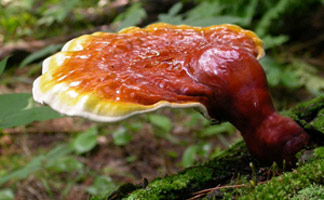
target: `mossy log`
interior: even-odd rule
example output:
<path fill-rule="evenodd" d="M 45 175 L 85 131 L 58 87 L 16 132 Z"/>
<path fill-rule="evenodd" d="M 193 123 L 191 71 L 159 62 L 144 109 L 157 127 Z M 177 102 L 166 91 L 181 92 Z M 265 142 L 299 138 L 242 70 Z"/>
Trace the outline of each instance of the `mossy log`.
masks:
<path fill-rule="evenodd" d="M 215 158 L 209 161 L 184 170 L 174 175 L 156 179 L 145 186 L 134 186 L 129 184 L 121 187 L 115 192 L 107 199 L 124 199 L 135 200 L 176 199 L 223 199 L 221 198 L 231 199 L 304 199 L 305 195 L 314 195 L 306 197 L 317 199 L 324 195 L 320 191 L 324 191 L 321 185 L 324 181 L 324 147 L 321 147 L 324 141 L 324 95 L 305 103 L 299 105 L 285 113 L 287 115 L 299 123 L 312 136 L 315 146 L 309 147 L 314 150 L 305 151 L 298 164 L 296 169 L 283 171 L 274 165 L 268 166 L 260 163 L 250 155 L 243 141 L 238 142 L 223 152 Z M 221 185 L 237 185 L 240 184 L 240 187 L 233 187 L 229 189 L 213 189 L 198 194 L 197 192 L 208 188 L 212 188 Z"/>

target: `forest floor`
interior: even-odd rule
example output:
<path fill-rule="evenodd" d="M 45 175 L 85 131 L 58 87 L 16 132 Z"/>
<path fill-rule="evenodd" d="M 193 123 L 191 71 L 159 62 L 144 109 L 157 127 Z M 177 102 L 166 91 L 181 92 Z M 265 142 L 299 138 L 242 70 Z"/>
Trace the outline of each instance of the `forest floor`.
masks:
<path fill-rule="evenodd" d="M 247 194 L 252 194 L 259 199 L 274 198 L 262 195 L 271 194 L 286 195 L 299 199 L 308 194 L 307 198 L 319 191 L 323 191 L 321 179 L 324 167 L 321 147 L 311 152 L 309 158 L 301 162 L 299 168 L 287 172 L 275 165 L 263 165 L 251 157 L 241 139 L 240 133 L 230 124 L 213 125 L 193 109 L 175 109 L 165 108 L 152 113 L 133 117 L 121 122 L 109 124 L 97 123 L 76 117 L 65 117 L 31 123 L 27 125 L 0 129 L 0 200 L 2 195 L 8 199 L 27 200 L 50 200 L 63 199 L 67 200 L 97 198 L 110 196 L 112 200 L 124 197 L 153 199 L 150 195 L 162 199 L 197 199 L 248 198 Z M 0 60 L 11 54 L 7 68 L 0 78 L 0 94 L 31 93 L 32 83 L 41 73 L 41 62 L 47 55 L 56 52 L 52 50 L 42 51 L 46 47 L 63 43 L 76 36 L 95 31 L 116 31 L 116 22 L 127 25 L 127 20 L 141 18 L 134 23 L 143 26 L 162 18 L 176 20 L 184 16 L 197 5 L 192 1 L 185 3 L 180 13 L 172 14 L 171 6 L 179 2 L 170 0 L 158 1 L 149 1 L 141 7 L 134 1 L 119 0 L 105 7 L 98 6 L 103 0 L 97 2 L 94 6 L 84 0 L 82 7 L 68 8 L 65 21 L 60 21 L 60 15 L 56 16 L 52 13 L 39 13 L 34 16 L 28 16 L 45 9 L 29 11 L 29 7 L 18 0 L 7 1 L 17 3 L 17 15 L 22 19 L 15 29 L 10 27 L 16 25 L 7 18 L 8 26 L 0 19 L 5 31 L 0 26 Z M 324 94 L 324 44 L 323 31 L 324 3 L 317 8 L 311 8 L 304 14 L 308 17 L 295 24 L 295 18 L 288 15 L 285 20 L 273 20 L 275 25 L 279 24 L 283 21 L 288 24 L 279 34 L 286 34 L 290 37 L 289 41 L 274 48 L 267 49 L 267 56 L 263 59 L 272 95 L 278 110 L 283 111 L 294 107 L 299 103 Z M 311 132 L 322 132 L 323 107 L 316 109 L 316 114 L 303 121 L 304 117 L 289 115 Z M 63 12 L 66 5 L 59 1 L 53 0 L 57 4 L 48 6 Z M 30 23 L 40 19 L 44 20 L 38 23 L 39 36 L 33 32 Z M 157 190 L 152 193 L 146 192 L 162 183 L 167 189 Z M 223 17 L 230 18 L 230 14 L 225 12 L 232 9 L 224 3 Z M 31 54 L 35 57 L 26 66 L 19 67 Z M 262 16 L 258 13 L 250 27 L 246 25 L 250 30 Z M 300 168 L 305 177 L 293 177 Z M 85 147 L 75 152 L 75 143 Z M 187 172 L 195 174 L 196 178 L 185 177 Z M 179 183 L 177 190 L 168 181 Z M 24 6 L 28 7 L 26 13 L 19 15 Z M 317 170 L 318 173 L 307 174 L 307 170 Z M 286 184 L 287 188 L 282 192 L 278 189 Z M 170 178 L 154 180 L 158 177 L 168 177 L 174 175 Z M 206 171 L 200 174 L 199 167 Z M 285 182 L 288 178 L 296 182 Z M 271 177 L 278 177 L 271 182 Z M 296 188 L 287 187 L 295 184 Z M 39 2 L 36 6 L 43 8 Z M 227 174 L 223 176 L 224 167 Z M 71 0 L 72 4 L 79 1 Z M 131 7 L 129 2 L 135 2 Z M 146 9 L 146 15 L 141 14 Z M 160 196 L 169 194 L 174 196 Z M 309 148 L 314 149 L 316 145 Z M 54 18 L 54 22 L 49 21 Z"/>

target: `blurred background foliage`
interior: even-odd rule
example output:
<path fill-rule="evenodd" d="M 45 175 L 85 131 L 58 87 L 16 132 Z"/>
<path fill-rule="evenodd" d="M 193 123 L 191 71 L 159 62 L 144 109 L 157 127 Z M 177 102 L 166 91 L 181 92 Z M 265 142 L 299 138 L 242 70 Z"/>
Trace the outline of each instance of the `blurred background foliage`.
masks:
<path fill-rule="evenodd" d="M 267 55 L 260 61 L 266 73 L 271 91 L 277 108 L 283 111 L 301 101 L 324 94 L 324 0 L 185 0 L 181 1 L 167 0 L 146 0 L 142 1 L 130 0 L 98 0 L 94 1 L 76 0 L 65 1 L 55 0 L 0 0 L 0 160 L 0 199 L 86 199 L 91 195 L 107 195 L 119 185 L 128 182 L 138 183 L 178 171 L 183 168 L 214 157 L 240 137 L 235 128 L 229 123 L 213 125 L 199 113 L 191 109 L 178 110 L 164 109 L 149 114 L 133 117 L 122 122 L 107 124 L 94 123 L 83 119 L 65 117 L 60 115 L 47 106 L 41 106 L 33 102 L 31 95 L 31 83 L 41 72 L 41 62 L 45 57 L 58 51 L 67 40 L 80 35 L 97 31 L 115 32 L 129 26 L 144 26 L 156 22 L 165 22 L 173 24 L 184 24 L 196 26 L 205 26 L 228 23 L 235 24 L 254 31 L 264 40 Z"/>

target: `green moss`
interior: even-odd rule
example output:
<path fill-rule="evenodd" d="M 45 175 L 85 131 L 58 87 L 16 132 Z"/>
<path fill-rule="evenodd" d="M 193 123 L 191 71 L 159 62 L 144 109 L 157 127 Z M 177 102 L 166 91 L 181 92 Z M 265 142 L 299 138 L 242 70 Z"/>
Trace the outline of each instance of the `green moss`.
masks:
<path fill-rule="evenodd" d="M 311 133 L 314 131 L 315 132 L 319 132 L 323 134 L 324 134 L 324 128 L 323 130 L 324 120 L 324 96 L 320 96 L 320 97 L 314 99 L 308 102 L 303 103 L 290 110 L 287 115 L 302 125 L 306 130 L 307 131 Z"/>
<path fill-rule="evenodd" d="M 291 172 L 287 172 L 278 177 L 272 179 L 265 184 L 251 187 L 250 180 L 252 176 L 249 164 L 253 161 L 256 172 L 263 168 L 263 170 L 269 169 L 261 165 L 250 156 L 243 141 L 241 141 L 226 150 L 215 158 L 207 162 L 185 170 L 175 175 L 156 179 L 150 183 L 144 188 L 136 189 L 130 193 L 114 196 L 114 199 L 130 199 L 128 200 L 147 199 L 151 200 L 158 199 L 184 199 L 192 197 L 192 193 L 219 185 L 229 184 L 231 179 L 236 176 L 236 180 L 231 184 L 237 184 L 237 180 L 241 181 L 247 185 L 247 187 L 222 190 L 225 199 L 230 199 L 233 197 L 236 199 L 286 199 L 293 198 L 298 199 L 312 190 L 312 184 L 319 184 L 324 183 L 324 147 L 320 147 L 314 150 L 313 156 L 305 163 L 300 163 L 298 168 Z M 324 134 L 324 95 L 305 103 L 299 105 L 289 111 L 287 115 L 302 125 L 309 134 L 320 133 Z M 216 198 L 211 195 L 208 199 Z"/>
<path fill-rule="evenodd" d="M 112 199 L 125 199 L 134 200 L 141 199 L 157 200 L 166 199 L 170 200 L 175 199 L 181 199 L 190 197 L 193 192 L 198 191 L 203 188 L 216 186 L 219 184 L 223 184 L 225 180 L 230 180 L 234 174 L 240 173 L 243 174 L 250 174 L 251 170 L 250 171 L 249 163 L 253 161 L 243 141 L 239 141 L 230 148 L 224 151 L 214 159 L 191 168 L 189 168 L 175 175 L 156 179 L 150 183 L 144 188 L 140 189 L 136 189 L 127 195 L 119 190 L 115 191 Z M 97 198 L 102 200 L 108 197 L 104 198 Z"/>
<path fill-rule="evenodd" d="M 311 121 L 313 122 L 309 123 L 317 130 L 323 133 L 324 133 L 324 109 L 320 110 L 314 120 Z"/>
<path fill-rule="evenodd" d="M 312 184 L 312 185 L 301 190 L 294 196 L 290 199 L 295 200 L 302 200 L 306 199 L 309 200 L 313 200 L 324 199 L 324 187 L 321 185 Z"/>
<path fill-rule="evenodd" d="M 108 197 L 97 196 L 93 196 L 88 199 L 90 200 L 103 200 L 107 198 Z"/>
<path fill-rule="evenodd" d="M 306 120 L 310 118 L 315 114 L 313 113 L 318 113 L 318 111 L 324 108 L 324 96 L 319 96 L 321 97 L 314 98 L 313 100 L 299 104 L 295 108 L 291 109 L 290 113 L 297 116 L 297 120 L 301 119 L 305 119 Z"/>
<path fill-rule="evenodd" d="M 303 163 L 300 167 L 291 172 L 287 172 L 278 177 L 273 178 L 265 184 L 256 186 L 255 188 L 244 188 L 241 190 L 248 190 L 247 195 L 239 197 L 239 199 L 290 199 L 293 197 L 298 197 L 299 194 L 306 194 L 305 190 L 305 188 L 311 187 L 313 183 L 318 184 L 322 184 L 324 181 L 323 177 L 324 173 L 324 147 L 320 147 L 315 149 L 312 158 L 307 161 L 307 163 Z"/>
<path fill-rule="evenodd" d="M 243 170 L 242 166 L 249 166 L 248 164 L 251 160 L 244 143 L 242 141 L 237 143 L 230 148 L 214 159 L 208 162 L 204 163 L 192 168 L 189 168 L 181 172 L 176 175 L 167 177 L 162 179 L 161 178 L 157 179 L 150 183 L 147 187 L 142 189 L 136 190 L 130 194 L 127 198 L 128 200 L 147 199 L 153 200 L 156 199 L 180 199 L 190 197 L 191 193 L 205 187 L 215 186 L 219 184 L 223 181 L 230 178 L 235 172 Z M 245 173 L 250 173 L 250 169 L 245 169 Z"/>
<path fill-rule="evenodd" d="M 305 199 L 309 200 L 313 200 L 324 199 L 324 187 L 321 185 L 312 184 L 312 185 L 301 190 L 294 196 L 290 199 L 295 200 L 305 200 Z"/>

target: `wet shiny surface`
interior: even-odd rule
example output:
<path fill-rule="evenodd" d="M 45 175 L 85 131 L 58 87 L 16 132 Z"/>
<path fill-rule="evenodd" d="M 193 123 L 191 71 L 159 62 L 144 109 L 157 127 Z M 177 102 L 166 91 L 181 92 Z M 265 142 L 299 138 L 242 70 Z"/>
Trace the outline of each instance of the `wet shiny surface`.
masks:
<path fill-rule="evenodd" d="M 163 101 L 174 103 L 198 102 L 206 106 L 209 116 L 215 119 L 230 121 L 240 130 L 251 152 L 260 159 L 270 162 L 286 160 L 291 163 L 295 162 L 295 153 L 308 143 L 308 135 L 292 120 L 279 115 L 274 108 L 268 88 L 265 74 L 257 59 L 262 53 L 261 49 L 262 42 L 254 35 L 235 26 L 219 26 L 203 28 L 162 24 L 156 24 L 145 29 L 129 28 L 117 34 L 105 33 L 97 33 L 83 38 L 82 44 L 68 51 L 59 53 L 55 58 L 61 58 L 56 61 L 59 65 L 53 73 L 53 81 L 58 83 L 62 82 L 81 94 L 93 94 L 101 99 L 116 102 L 126 102 L 138 105 L 150 105 Z"/>
<path fill-rule="evenodd" d="M 54 74 L 54 78 L 60 81 L 69 82 L 70 86 L 75 88 L 80 92 L 93 92 L 101 98 L 124 102 L 131 102 L 146 105 L 150 105 L 165 100 L 172 102 L 200 102 L 206 105 L 209 97 L 212 92 L 210 86 L 199 83 L 188 71 L 191 65 L 187 61 L 191 59 L 200 50 L 212 47 L 219 49 L 226 47 L 240 51 L 246 51 L 255 57 L 259 54 L 258 50 L 252 37 L 226 26 L 219 26 L 211 28 L 193 28 L 159 24 L 158 26 L 147 29 L 143 29 L 135 28 L 118 34 L 104 33 L 99 33 L 89 36 L 87 40 L 83 45 L 83 50 L 72 52 L 64 52 L 66 58 L 63 64 Z"/>

